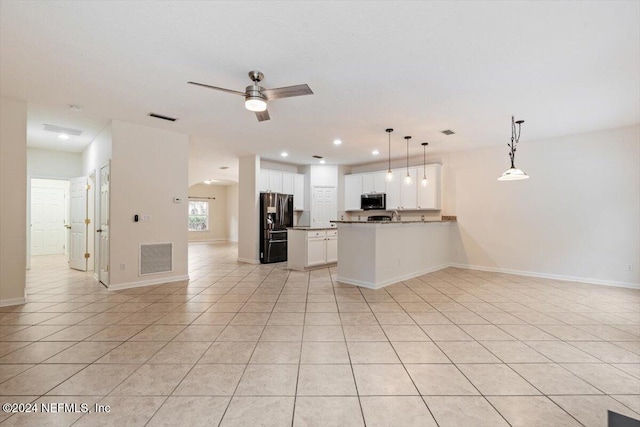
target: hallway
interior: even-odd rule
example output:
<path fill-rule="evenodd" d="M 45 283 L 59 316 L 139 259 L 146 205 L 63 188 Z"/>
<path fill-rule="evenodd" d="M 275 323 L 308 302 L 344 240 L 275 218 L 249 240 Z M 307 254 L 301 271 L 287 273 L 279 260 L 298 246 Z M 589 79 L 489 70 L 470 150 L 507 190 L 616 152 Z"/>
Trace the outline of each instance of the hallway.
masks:
<path fill-rule="evenodd" d="M 55 402 L 110 406 L 110 413 L 91 412 L 0 414 L 1 425 L 148 426 L 174 425 L 269 426 L 500 426 L 504 425 L 605 426 L 606 408 L 637 418 L 640 411 L 640 292 L 636 290 L 449 268 L 376 291 L 335 283 L 335 268 L 304 273 L 286 270 L 285 265 L 251 265 L 236 262 L 237 245 L 228 243 L 189 245 L 189 281 L 110 292 L 88 274 L 71 270 L 58 257 L 35 258 L 27 275 L 29 304 L 0 308 L 0 401 L 5 402 Z"/>

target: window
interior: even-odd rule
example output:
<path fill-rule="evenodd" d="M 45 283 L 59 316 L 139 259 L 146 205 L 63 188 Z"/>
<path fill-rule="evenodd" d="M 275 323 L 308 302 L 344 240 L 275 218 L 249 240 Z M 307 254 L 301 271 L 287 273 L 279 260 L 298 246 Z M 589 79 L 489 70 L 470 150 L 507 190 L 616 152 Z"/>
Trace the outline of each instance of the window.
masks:
<path fill-rule="evenodd" d="M 208 201 L 189 201 L 189 210 L 188 231 L 208 231 Z"/>

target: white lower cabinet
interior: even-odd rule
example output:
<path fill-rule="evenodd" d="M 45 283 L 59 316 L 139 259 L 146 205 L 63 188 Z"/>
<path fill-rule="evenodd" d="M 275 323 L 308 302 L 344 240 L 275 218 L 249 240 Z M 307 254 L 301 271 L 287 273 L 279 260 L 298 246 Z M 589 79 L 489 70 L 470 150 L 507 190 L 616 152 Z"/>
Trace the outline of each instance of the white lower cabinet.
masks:
<path fill-rule="evenodd" d="M 337 262 L 337 230 L 303 230 L 290 229 L 288 232 L 288 268 L 296 270 L 306 270 L 304 269 L 335 263 Z"/>

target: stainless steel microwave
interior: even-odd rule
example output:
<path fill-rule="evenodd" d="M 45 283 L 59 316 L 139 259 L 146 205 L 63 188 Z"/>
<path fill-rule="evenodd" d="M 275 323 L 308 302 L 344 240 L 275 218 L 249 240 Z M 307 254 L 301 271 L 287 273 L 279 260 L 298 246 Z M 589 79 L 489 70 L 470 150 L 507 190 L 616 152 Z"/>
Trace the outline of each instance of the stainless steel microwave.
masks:
<path fill-rule="evenodd" d="M 361 194 L 361 210 L 386 210 L 386 193 L 374 193 L 370 194 Z"/>

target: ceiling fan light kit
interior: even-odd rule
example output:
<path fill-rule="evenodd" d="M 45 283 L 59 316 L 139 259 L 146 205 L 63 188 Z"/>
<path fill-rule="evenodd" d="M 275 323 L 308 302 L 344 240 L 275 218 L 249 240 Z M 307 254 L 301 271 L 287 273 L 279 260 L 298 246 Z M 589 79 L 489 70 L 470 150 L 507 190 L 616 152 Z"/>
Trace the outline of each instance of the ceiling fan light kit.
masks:
<path fill-rule="evenodd" d="M 242 96 L 245 98 L 245 108 L 250 111 L 255 112 L 259 122 L 270 120 L 270 116 L 267 107 L 267 101 L 283 98 L 293 97 L 313 94 L 313 91 L 305 84 L 270 89 L 266 89 L 258 84 L 264 77 L 263 73 L 256 71 L 250 71 L 248 74 L 254 85 L 247 86 L 244 92 L 237 91 L 196 82 L 190 81 L 186 83 Z"/>
<path fill-rule="evenodd" d="M 521 130 L 521 126 L 524 120 L 515 121 L 514 116 L 512 116 L 512 131 L 511 142 L 507 144 L 510 148 L 509 155 L 511 162 L 511 167 L 502 174 L 498 179 L 500 181 L 511 181 L 529 179 L 529 176 L 523 171 L 515 167 L 514 163 L 516 150 L 520 138 Z"/>

